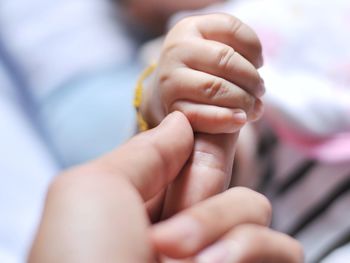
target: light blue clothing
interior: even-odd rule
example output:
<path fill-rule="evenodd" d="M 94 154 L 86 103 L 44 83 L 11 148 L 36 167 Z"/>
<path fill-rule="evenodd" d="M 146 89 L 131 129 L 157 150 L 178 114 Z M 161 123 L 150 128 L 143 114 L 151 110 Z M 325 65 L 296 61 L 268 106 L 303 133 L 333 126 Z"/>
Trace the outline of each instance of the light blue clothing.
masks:
<path fill-rule="evenodd" d="M 41 114 L 44 123 L 50 138 L 64 166 L 69 166 L 89 160 L 109 151 L 119 145 L 132 136 L 135 132 L 135 111 L 132 105 L 133 97 L 133 88 L 139 68 L 134 65 L 130 65 L 123 68 L 118 67 L 82 76 L 57 89 L 47 98 L 42 101 Z"/>
<path fill-rule="evenodd" d="M 138 42 L 129 35 L 115 5 L 110 0 L 62 0 L 58 1 L 36 0 L 0 0 L 0 36 L 3 40 L 6 50 L 15 63 L 24 78 L 27 90 L 36 103 L 37 113 L 41 122 L 41 128 L 45 130 L 55 152 L 64 166 L 74 165 L 98 156 L 110 150 L 134 134 L 135 120 L 132 104 L 132 94 L 135 81 L 139 71 L 138 63 L 135 59 Z"/>

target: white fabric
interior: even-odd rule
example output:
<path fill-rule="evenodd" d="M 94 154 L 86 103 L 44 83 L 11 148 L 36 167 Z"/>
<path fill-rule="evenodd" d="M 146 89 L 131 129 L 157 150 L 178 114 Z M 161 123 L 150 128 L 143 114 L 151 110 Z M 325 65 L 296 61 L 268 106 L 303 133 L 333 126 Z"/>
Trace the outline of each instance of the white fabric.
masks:
<path fill-rule="evenodd" d="M 132 104 L 133 98 L 133 87 L 138 74 L 139 74 L 138 67 L 132 67 L 117 68 L 94 73 L 79 79 L 59 89 L 42 103 L 41 114 L 43 122 L 62 164 L 65 166 L 75 165 L 97 157 L 113 149 L 124 142 L 132 136 L 136 130 L 135 111 Z"/>
<path fill-rule="evenodd" d="M 350 244 L 338 249 L 321 262 L 322 263 L 348 263 L 350 258 Z"/>
<path fill-rule="evenodd" d="M 41 213 L 42 206 L 48 184 L 53 176 L 58 172 L 58 168 L 44 144 L 32 126 L 28 121 L 27 117 L 20 105 L 20 101 L 16 96 L 15 90 L 10 81 L 6 76 L 6 74 L 0 60 L 0 175 L 0 262 L 7 263 L 18 263 L 25 262 L 26 255 L 28 250 Z"/>

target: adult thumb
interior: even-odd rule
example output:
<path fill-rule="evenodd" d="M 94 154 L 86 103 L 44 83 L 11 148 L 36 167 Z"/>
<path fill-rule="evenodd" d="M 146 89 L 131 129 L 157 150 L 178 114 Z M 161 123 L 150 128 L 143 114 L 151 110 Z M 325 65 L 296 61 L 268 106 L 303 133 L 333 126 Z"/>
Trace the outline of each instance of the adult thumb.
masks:
<path fill-rule="evenodd" d="M 133 184 L 145 202 L 166 188 L 169 184 L 178 175 L 188 159 L 192 151 L 194 139 L 192 129 L 186 117 L 181 112 L 174 112 L 166 117 L 158 127 L 138 135 L 133 138 L 125 144 L 109 154 L 95 161 L 95 164 L 106 172 L 123 176 Z"/>

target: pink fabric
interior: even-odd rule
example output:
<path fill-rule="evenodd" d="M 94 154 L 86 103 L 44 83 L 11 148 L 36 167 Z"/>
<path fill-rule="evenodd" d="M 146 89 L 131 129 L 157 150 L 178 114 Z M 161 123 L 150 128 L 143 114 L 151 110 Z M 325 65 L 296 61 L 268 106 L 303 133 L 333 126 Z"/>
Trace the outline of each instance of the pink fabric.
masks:
<path fill-rule="evenodd" d="M 277 134 L 283 140 L 311 157 L 330 162 L 336 162 L 350 158 L 350 14 L 350 0 L 249 0 L 234 0 L 225 2 L 222 6 L 214 6 L 202 12 L 222 11 L 236 16 L 253 28 L 257 33 L 263 46 L 265 65 L 260 72 L 265 81 L 267 92 L 264 98 L 265 104 L 272 114 L 267 117 L 276 129 Z"/>
<path fill-rule="evenodd" d="M 302 152 L 306 155 L 324 162 L 332 162 L 330 163 L 349 161 L 350 159 L 350 133 L 340 133 L 326 138 L 320 139 L 316 139 L 312 137 L 307 137 L 303 134 L 299 133 L 291 127 L 287 127 L 286 123 L 278 122 L 275 118 L 271 118 L 267 117 L 269 122 L 282 140 L 289 144 L 293 147 Z"/>

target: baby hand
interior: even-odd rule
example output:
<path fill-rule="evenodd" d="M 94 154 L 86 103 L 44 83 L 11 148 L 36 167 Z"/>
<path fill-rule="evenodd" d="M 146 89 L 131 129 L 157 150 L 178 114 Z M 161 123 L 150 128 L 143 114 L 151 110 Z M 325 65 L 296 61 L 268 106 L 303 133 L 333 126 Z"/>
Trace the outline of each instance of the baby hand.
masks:
<path fill-rule="evenodd" d="M 228 187 L 231 179 L 233 161 L 239 130 L 247 121 L 259 118 L 262 112 L 262 104 L 259 98 L 264 94 L 263 82 L 258 73 L 257 68 L 262 65 L 262 50 L 261 45 L 256 35 L 250 28 L 234 17 L 223 14 L 208 15 L 187 18 L 178 23 L 167 35 L 159 61 L 159 65 L 152 81 L 149 82 L 150 86 L 145 88 L 144 103 L 141 107 L 141 112 L 150 126 L 155 126 L 169 113 L 176 110 L 182 111 L 190 122 L 195 133 L 195 139 L 193 151 L 191 157 L 183 168 L 180 176 L 172 184 L 167 191 L 162 213 L 162 217 L 166 218 L 196 203 L 221 192 Z"/>
<path fill-rule="evenodd" d="M 149 87 L 145 89 L 145 100 L 140 110 L 150 125 L 155 126 L 169 113 L 176 110 L 183 112 L 191 123 L 194 131 L 213 134 L 232 133 L 238 131 L 246 121 L 258 119 L 262 112 L 262 104 L 259 98 L 264 94 L 264 84 L 257 70 L 262 64 L 262 48 L 257 36 L 249 27 L 236 18 L 223 14 L 213 14 L 187 18 L 179 22 L 168 34 L 164 43 L 157 70 Z"/>

